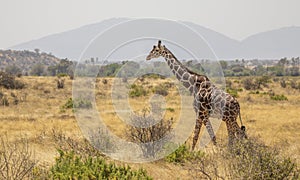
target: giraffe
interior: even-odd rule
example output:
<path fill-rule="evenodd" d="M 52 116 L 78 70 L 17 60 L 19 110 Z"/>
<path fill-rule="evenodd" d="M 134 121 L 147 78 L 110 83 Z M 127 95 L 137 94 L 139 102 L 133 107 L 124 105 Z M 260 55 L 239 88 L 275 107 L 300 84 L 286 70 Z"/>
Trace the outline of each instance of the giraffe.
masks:
<path fill-rule="evenodd" d="M 194 130 L 194 134 L 192 148 L 193 151 L 198 140 L 200 131 L 202 124 L 204 124 L 213 143 L 216 145 L 216 137 L 213 129 L 211 124 L 209 120 L 210 115 L 214 113 L 218 115 L 226 124 L 228 135 L 228 144 L 231 145 L 236 138 L 247 138 L 245 131 L 245 126 L 243 126 L 240 114 L 240 107 L 238 101 L 233 97 L 229 94 L 218 88 L 211 82 L 207 76 L 198 74 L 190 70 L 181 63 L 174 55 L 174 54 L 163 45 L 161 45 L 160 39 L 157 46 L 154 45 L 148 56 L 147 55 L 146 60 L 150 60 L 154 58 L 163 57 L 166 61 L 172 72 L 185 88 L 187 88 L 194 98 L 193 104 L 194 110 L 196 114 L 196 122 Z M 241 122 L 241 129 L 236 120 L 238 115 Z"/>

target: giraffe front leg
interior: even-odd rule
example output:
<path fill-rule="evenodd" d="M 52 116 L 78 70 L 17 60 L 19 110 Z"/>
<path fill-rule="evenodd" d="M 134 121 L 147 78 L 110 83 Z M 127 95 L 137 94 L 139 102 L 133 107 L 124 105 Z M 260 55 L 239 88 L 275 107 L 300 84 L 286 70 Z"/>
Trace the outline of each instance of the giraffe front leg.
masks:
<path fill-rule="evenodd" d="M 194 149 L 199 137 L 200 131 L 202 124 L 202 119 L 198 118 L 197 120 L 196 118 L 196 123 L 194 131 L 194 135 L 193 139 L 192 150 L 194 150 Z"/>
<path fill-rule="evenodd" d="M 207 130 L 210 137 L 213 142 L 214 146 L 215 145 L 217 144 L 216 139 L 216 137 L 213 129 L 211 123 L 207 117 L 203 122 L 206 127 Z"/>

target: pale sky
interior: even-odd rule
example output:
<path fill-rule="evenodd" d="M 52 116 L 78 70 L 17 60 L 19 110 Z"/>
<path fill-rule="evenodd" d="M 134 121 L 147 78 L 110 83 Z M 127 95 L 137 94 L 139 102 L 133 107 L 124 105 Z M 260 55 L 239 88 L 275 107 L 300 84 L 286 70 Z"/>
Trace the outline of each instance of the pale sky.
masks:
<path fill-rule="evenodd" d="M 173 20 L 180 20 L 193 22 L 211 29 L 226 35 L 234 39 L 240 40 L 256 33 L 289 26 L 300 26 L 300 0 L 187 0 L 183 1 L 169 0 L 108 0 L 104 1 L 98 0 L 6 0 L 0 0 L 1 7 L 0 14 L 0 49 L 7 48 L 14 45 L 31 40 L 40 38 L 44 36 L 69 30 L 93 23 L 99 22 L 105 19 L 117 17 L 148 18 L 161 18 Z"/>

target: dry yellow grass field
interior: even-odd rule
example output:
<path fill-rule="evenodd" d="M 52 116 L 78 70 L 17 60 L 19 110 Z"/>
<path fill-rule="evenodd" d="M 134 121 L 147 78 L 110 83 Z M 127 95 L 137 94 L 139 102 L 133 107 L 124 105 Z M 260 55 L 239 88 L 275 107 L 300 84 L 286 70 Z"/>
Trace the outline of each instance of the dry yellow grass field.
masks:
<path fill-rule="evenodd" d="M 56 149 L 57 145 L 53 137 L 58 133 L 62 133 L 67 136 L 79 140 L 83 138 L 82 134 L 79 128 L 73 110 L 61 108 L 72 95 L 72 80 L 65 78 L 65 89 L 57 89 L 56 84 L 55 77 L 22 77 L 18 79 L 26 83 L 26 88 L 19 90 L 1 90 L 8 98 L 11 103 L 13 100 L 12 94 L 16 95 L 20 101 L 16 106 L 12 103 L 8 106 L 0 106 L 0 133 L 7 136 L 10 141 L 16 141 L 21 137 L 25 137 L 29 140 L 30 146 L 35 150 L 35 157 L 42 164 L 50 165 L 54 162 L 54 158 L 57 154 Z M 300 122 L 299 118 L 300 114 L 300 91 L 289 87 L 284 88 L 280 87 L 279 81 L 272 81 L 267 88 L 260 89 L 258 94 L 244 90 L 238 93 L 238 100 L 240 103 L 243 122 L 246 126 L 248 135 L 258 137 L 269 146 L 278 148 L 282 154 L 292 157 L 300 164 Z M 111 86 L 114 80 L 113 78 L 106 78 L 108 84 L 104 84 L 101 78 L 98 78 L 95 85 L 96 103 L 102 105 L 97 107 L 104 119 L 106 124 L 110 130 L 119 136 L 123 136 L 126 128 L 126 124 L 122 122 L 114 112 L 110 94 L 111 92 Z M 156 162 L 141 164 L 131 164 L 135 167 L 143 167 L 156 179 L 168 179 L 172 178 L 189 179 L 188 171 L 180 167 L 160 161 Z M 172 110 L 165 112 L 164 118 L 178 118 L 180 111 L 179 105 L 181 101 L 176 88 L 170 88 L 170 92 L 166 98 L 166 107 Z M 142 97 L 138 98 L 129 98 L 129 103 L 134 111 L 139 112 L 145 108 L 149 108 L 148 97 Z M 227 143 L 227 131 L 224 123 L 222 123 L 217 133 L 217 141 L 221 143 Z M 283 94 L 289 99 L 286 101 L 279 101 L 271 100 L 267 93 L 271 90 L 276 94 Z M 149 88 L 161 84 L 169 82 L 168 80 L 158 80 L 152 79 L 145 85 Z M 235 78 L 228 78 L 233 83 L 233 87 L 238 88 L 242 88 L 242 78 Z M 208 151 L 213 146 L 208 146 L 204 151 Z M 290 77 L 284 77 L 287 79 L 293 79 Z M 204 131 L 203 127 L 200 131 Z"/>

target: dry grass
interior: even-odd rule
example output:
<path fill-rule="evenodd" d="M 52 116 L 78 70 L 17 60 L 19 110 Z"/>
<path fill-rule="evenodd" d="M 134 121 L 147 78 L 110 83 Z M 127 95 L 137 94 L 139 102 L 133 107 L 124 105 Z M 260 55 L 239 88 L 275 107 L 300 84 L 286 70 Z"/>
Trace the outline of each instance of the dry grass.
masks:
<path fill-rule="evenodd" d="M 0 134 L 6 134 L 10 141 L 15 141 L 21 136 L 26 136 L 30 144 L 35 149 L 35 156 L 41 163 L 52 164 L 56 155 L 56 149 L 57 143 L 53 137 L 53 133 L 57 132 L 61 132 L 68 136 L 79 140 L 83 138 L 73 113 L 71 109 L 62 109 L 62 107 L 72 95 L 72 81 L 66 78 L 64 89 L 57 89 L 55 78 L 51 77 L 22 77 L 20 80 L 26 83 L 26 88 L 21 90 L 11 90 L 1 89 L 9 97 L 9 101 L 12 101 L 11 93 L 14 93 L 20 100 L 19 105 L 0 106 Z M 261 89 L 259 94 L 249 94 L 250 91 L 245 91 L 239 92 L 239 100 L 241 107 L 241 112 L 244 123 L 250 136 L 257 136 L 268 145 L 279 148 L 282 154 L 295 158 L 300 164 L 300 123 L 299 119 L 300 111 L 300 91 L 289 87 L 281 89 L 279 81 L 270 83 L 268 88 Z M 116 114 L 111 99 L 111 86 L 114 81 L 112 78 L 106 78 L 108 82 L 104 85 L 101 79 L 97 79 L 96 86 L 96 100 L 98 109 L 109 129 L 119 136 L 123 136 L 125 131 L 126 125 Z M 172 164 L 168 164 L 163 161 L 143 164 L 131 164 L 135 167 L 142 167 L 146 169 L 152 177 L 159 179 L 168 179 L 172 178 L 189 179 L 188 171 Z M 166 111 L 164 118 L 167 119 L 173 117 L 175 122 L 181 110 L 179 107 L 181 101 L 178 96 L 178 90 L 174 87 L 169 89 L 169 94 L 166 98 L 166 107 L 175 111 Z M 150 106 L 147 100 L 151 97 L 151 93 L 149 96 L 137 98 L 130 98 L 128 102 L 134 111 L 138 112 Z M 288 101 L 277 101 L 271 100 L 267 94 L 262 93 L 267 92 L 271 89 L 277 94 L 284 94 L 288 99 Z M 227 131 L 223 122 L 217 134 L 218 142 L 227 143 Z M 156 80 L 152 79 L 144 85 L 150 92 L 151 87 L 164 83 L 169 82 L 169 80 Z M 233 82 L 233 87 L 242 88 L 242 78 L 228 78 Z M 214 147 L 208 146 L 207 151 Z M 124 103 L 128 100 L 124 98 Z"/>

